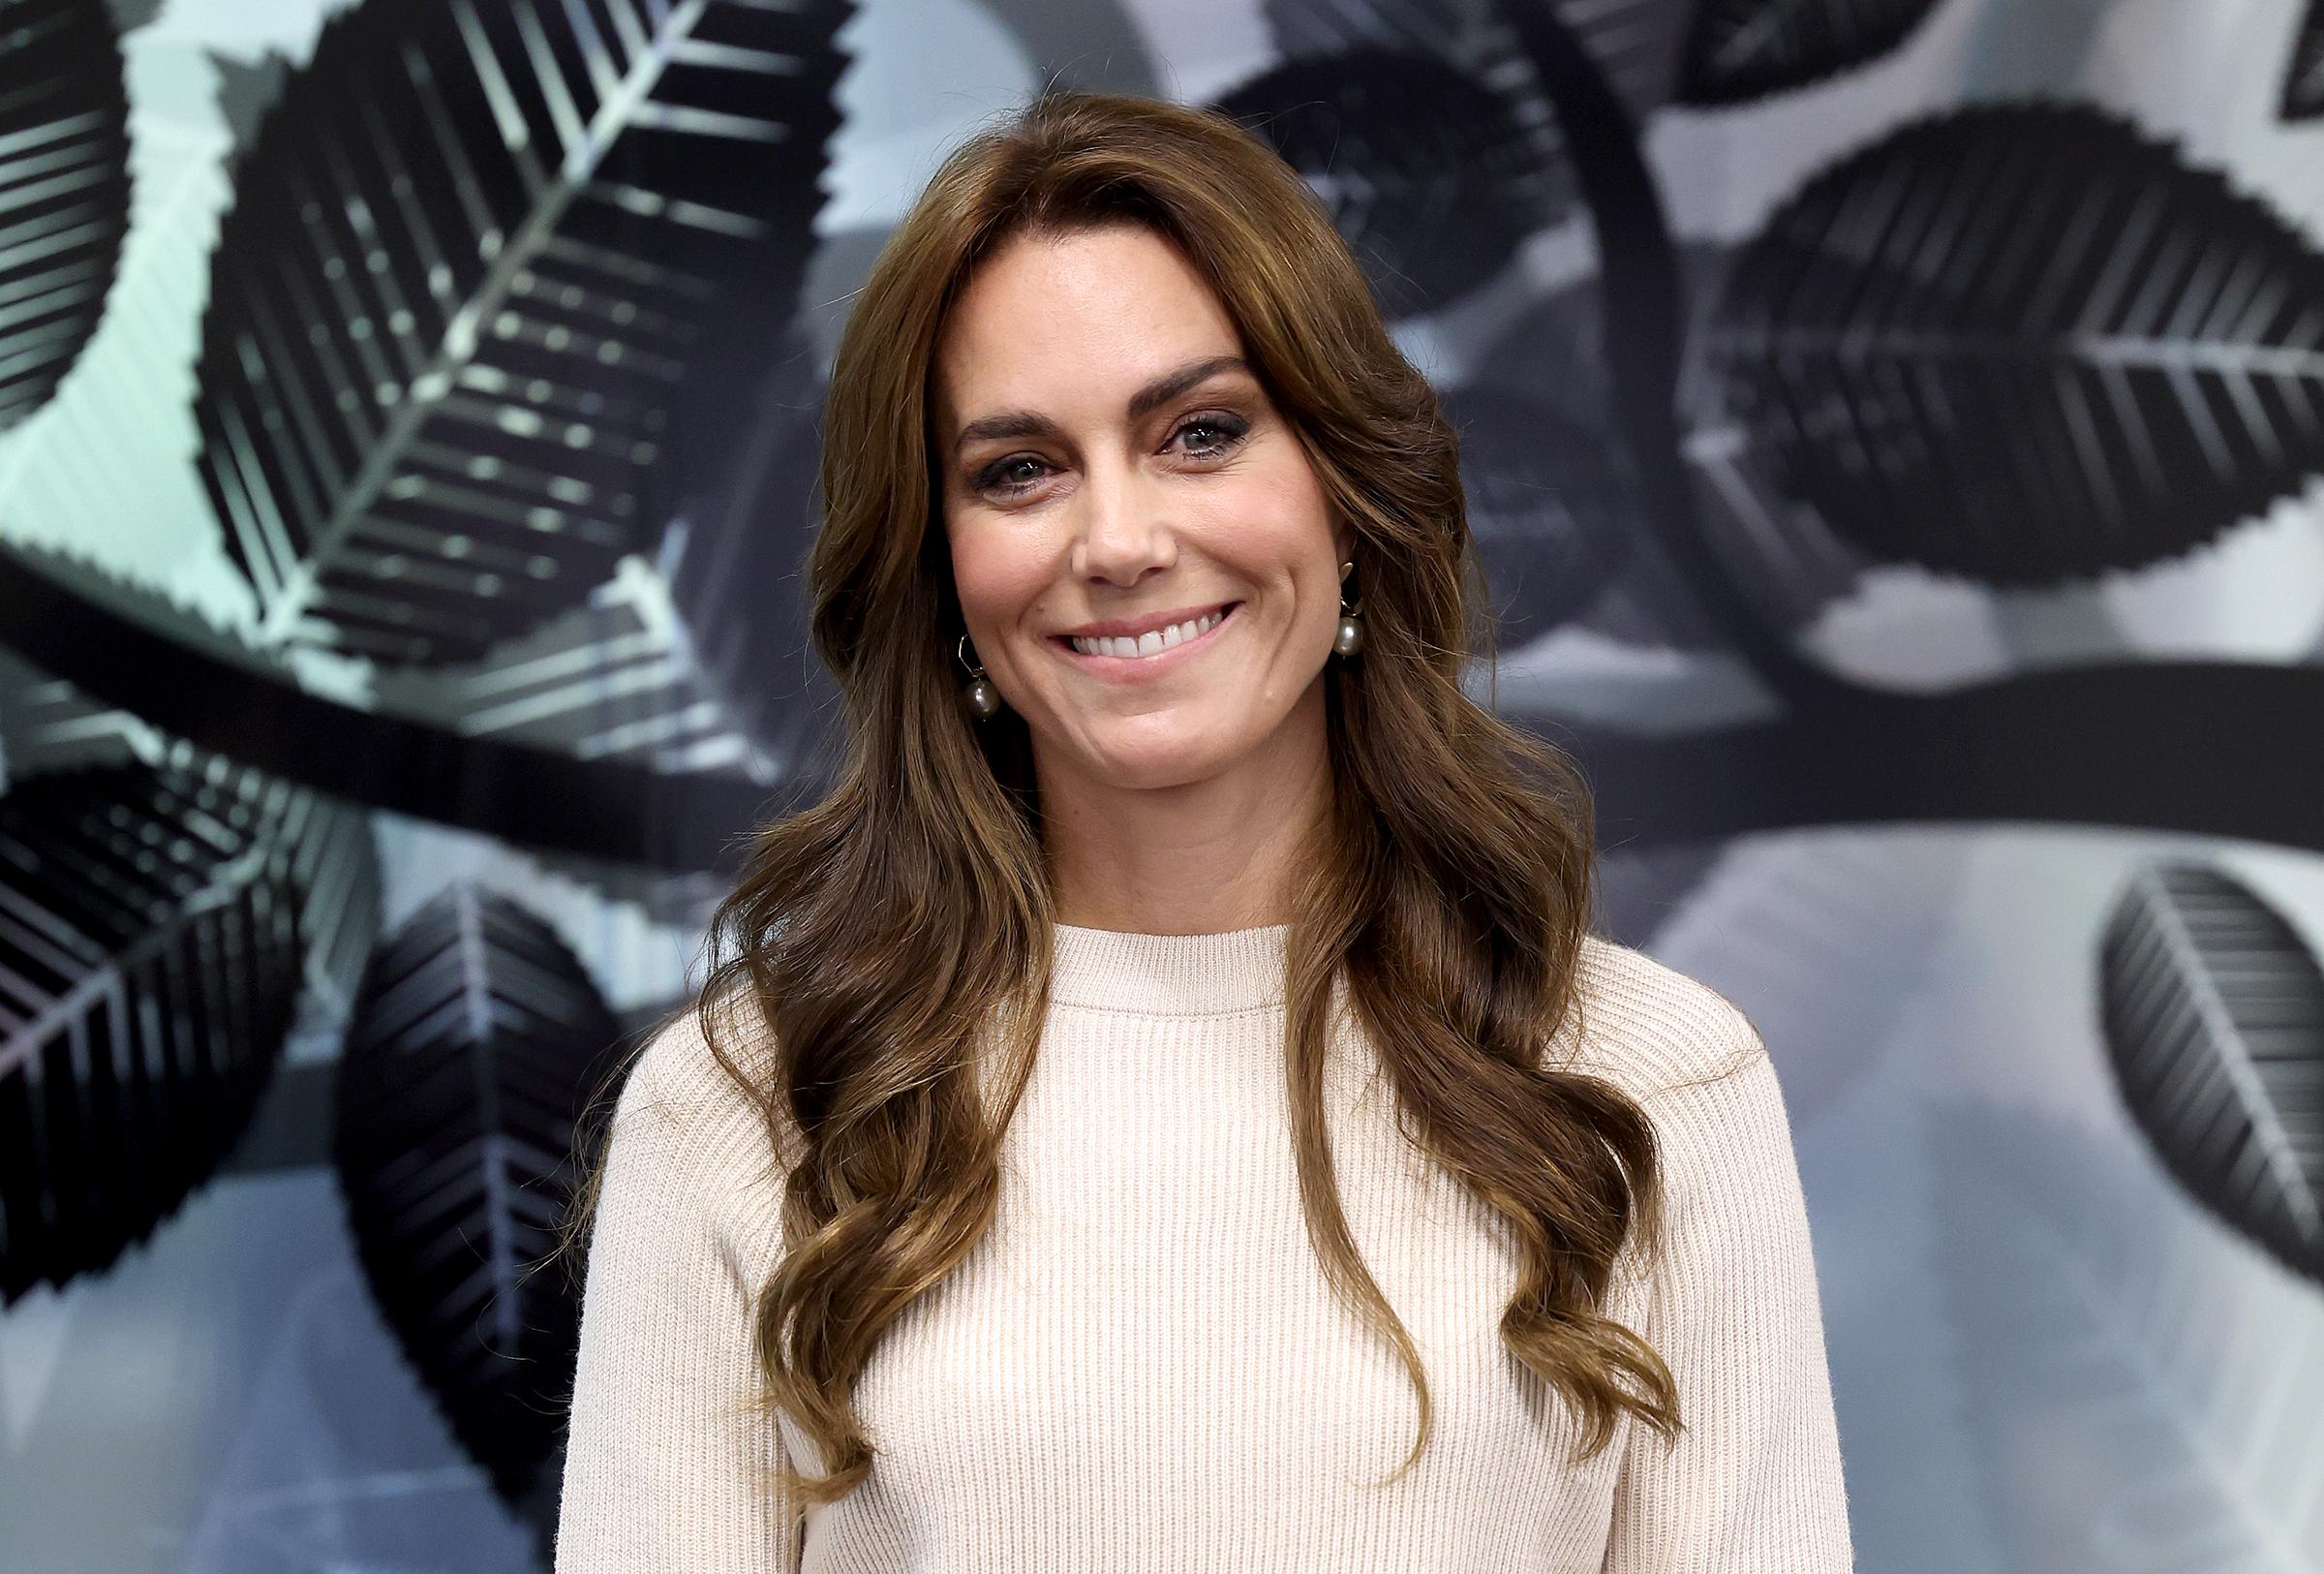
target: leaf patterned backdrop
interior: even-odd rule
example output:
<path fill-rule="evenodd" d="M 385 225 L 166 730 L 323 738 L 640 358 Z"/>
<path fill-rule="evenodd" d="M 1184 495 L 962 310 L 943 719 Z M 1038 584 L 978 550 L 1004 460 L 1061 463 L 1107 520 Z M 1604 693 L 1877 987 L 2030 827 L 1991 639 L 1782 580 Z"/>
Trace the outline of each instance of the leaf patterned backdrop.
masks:
<path fill-rule="evenodd" d="M 831 686 L 807 654 L 801 583 L 821 385 L 851 291 L 943 147 L 1044 81 L 1213 103 L 1262 131 L 1323 197 L 1454 421 L 1500 646 L 1479 694 L 1575 752 L 1600 793 L 1607 930 L 1723 989 L 1760 1025 L 1784 1080 L 1813 1219 L 1860 1566 L 1886 1571 L 2324 1570 L 2324 0 L 0 0 L 0 1513 L 11 1569 L 511 1571 L 545 1566 L 575 1314 L 571 1286 L 539 1273 L 596 1067 L 687 999 L 733 835 L 828 772 Z"/>

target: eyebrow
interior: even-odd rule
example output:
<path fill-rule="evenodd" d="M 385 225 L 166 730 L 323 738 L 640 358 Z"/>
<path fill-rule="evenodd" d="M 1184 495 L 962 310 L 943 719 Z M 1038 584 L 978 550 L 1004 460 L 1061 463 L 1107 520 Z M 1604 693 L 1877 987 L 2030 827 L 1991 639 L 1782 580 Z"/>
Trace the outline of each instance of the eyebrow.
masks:
<path fill-rule="evenodd" d="M 1224 355 L 1189 363 L 1157 378 L 1133 394 L 1126 404 L 1126 417 L 1134 421 L 1213 377 L 1230 370 L 1248 372 L 1248 366 L 1239 355 Z M 1031 411 L 1012 411 L 982 417 L 963 425 L 954 444 L 956 453 L 977 440 L 1061 436 L 1056 424 L 1046 416 Z"/>

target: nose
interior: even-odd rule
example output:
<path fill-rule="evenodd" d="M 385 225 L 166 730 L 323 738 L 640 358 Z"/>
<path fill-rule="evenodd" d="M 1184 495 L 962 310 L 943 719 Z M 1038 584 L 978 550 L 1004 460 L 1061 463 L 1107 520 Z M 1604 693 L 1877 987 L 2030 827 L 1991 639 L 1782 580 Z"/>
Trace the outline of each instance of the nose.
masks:
<path fill-rule="evenodd" d="M 1091 461 L 1074 503 L 1078 527 L 1072 543 L 1070 568 L 1078 577 L 1105 580 L 1125 587 L 1134 585 L 1148 572 L 1171 566 L 1176 558 L 1175 535 L 1161 514 L 1160 492 L 1134 466 L 1110 459 Z"/>

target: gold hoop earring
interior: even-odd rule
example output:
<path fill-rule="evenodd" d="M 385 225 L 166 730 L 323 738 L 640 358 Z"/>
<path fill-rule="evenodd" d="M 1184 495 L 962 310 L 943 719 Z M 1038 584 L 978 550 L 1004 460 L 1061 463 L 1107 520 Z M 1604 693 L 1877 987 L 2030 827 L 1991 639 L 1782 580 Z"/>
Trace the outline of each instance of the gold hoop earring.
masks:
<path fill-rule="evenodd" d="M 989 720 L 997 713 L 1001 705 L 999 694 L 980 664 L 970 665 L 963 653 L 967 636 L 963 633 L 956 644 L 956 657 L 971 674 L 971 681 L 963 686 L 963 693 L 965 706 L 975 719 L 981 722 Z"/>

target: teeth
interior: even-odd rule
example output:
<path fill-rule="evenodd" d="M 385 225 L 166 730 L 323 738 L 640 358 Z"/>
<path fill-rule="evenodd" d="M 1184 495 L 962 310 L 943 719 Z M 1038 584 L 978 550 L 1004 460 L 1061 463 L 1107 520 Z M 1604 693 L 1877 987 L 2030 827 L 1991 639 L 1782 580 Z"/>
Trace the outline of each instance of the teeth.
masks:
<path fill-rule="evenodd" d="M 1216 625 L 1225 616 L 1222 611 L 1211 613 L 1200 619 L 1145 633 L 1134 638 L 1126 636 L 1072 637 L 1071 644 L 1082 654 L 1132 658 L 1151 655 L 1196 636 Z"/>

